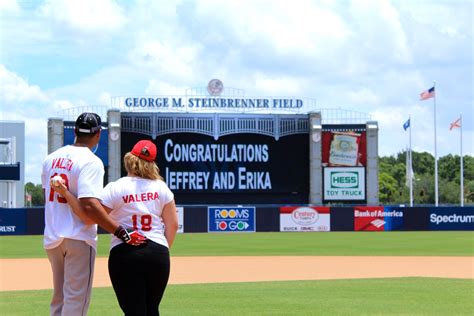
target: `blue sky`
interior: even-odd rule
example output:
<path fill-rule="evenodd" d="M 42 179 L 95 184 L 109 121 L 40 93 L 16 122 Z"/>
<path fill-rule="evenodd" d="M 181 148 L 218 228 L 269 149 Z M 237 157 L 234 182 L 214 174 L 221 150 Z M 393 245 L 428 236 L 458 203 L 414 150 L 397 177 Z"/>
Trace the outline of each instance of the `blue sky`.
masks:
<path fill-rule="evenodd" d="M 211 78 L 219 78 L 228 86 L 244 89 L 247 95 L 306 97 L 317 99 L 317 108 L 340 108 L 368 113 L 379 122 L 379 155 L 395 155 L 408 145 L 408 136 L 402 127 L 408 116 L 412 116 L 412 148 L 417 151 L 434 152 L 433 101 L 419 101 L 419 93 L 436 83 L 438 155 L 459 154 L 459 131 L 449 131 L 449 124 L 463 113 L 464 154 L 474 155 L 473 56 L 473 2 L 469 0 L 354 1 L 310 0 L 279 1 L 271 0 L 237 1 L 232 0 L 136 1 L 86 0 L 76 1 L 29 1 L 0 0 L 0 52 L 1 120 L 22 120 L 26 126 L 26 181 L 40 182 L 40 165 L 47 152 L 47 119 L 70 107 L 93 105 L 109 105 L 111 96 L 130 95 L 180 95 L 189 87 L 204 87 Z"/>

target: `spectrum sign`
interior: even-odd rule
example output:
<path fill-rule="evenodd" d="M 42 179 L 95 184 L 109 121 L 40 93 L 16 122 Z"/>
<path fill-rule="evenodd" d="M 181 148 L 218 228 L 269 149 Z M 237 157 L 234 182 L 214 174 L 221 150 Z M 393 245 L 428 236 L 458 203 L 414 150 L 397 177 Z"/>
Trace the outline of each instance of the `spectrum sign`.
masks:
<path fill-rule="evenodd" d="M 242 207 L 208 207 L 208 232 L 255 232 L 255 207 Z"/>

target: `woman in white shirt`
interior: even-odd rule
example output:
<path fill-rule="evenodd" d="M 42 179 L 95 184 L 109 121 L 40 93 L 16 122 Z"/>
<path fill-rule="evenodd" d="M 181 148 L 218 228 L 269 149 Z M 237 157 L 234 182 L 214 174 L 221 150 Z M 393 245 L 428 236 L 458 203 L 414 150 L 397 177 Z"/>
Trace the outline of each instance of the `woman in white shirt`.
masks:
<path fill-rule="evenodd" d="M 110 278 L 120 306 L 125 315 L 159 315 L 159 305 L 167 285 L 170 271 L 170 262 L 169 249 L 172 245 L 178 229 L 178 221 L 173 194 L 159 174 L 159 169 L 155 162 L 157 151 L 155 144 L 147 140 L 141 140 L 124 157 L 124 165 L 128 175 L 106 185 L 100 197 L 101 203 L 108 212 L 110 216 L 127 230 L 136 230 L 147 238 L 147 242 L 140 246 L 131 246 L 112 235 L 111 247 L 108 265 Z"/>

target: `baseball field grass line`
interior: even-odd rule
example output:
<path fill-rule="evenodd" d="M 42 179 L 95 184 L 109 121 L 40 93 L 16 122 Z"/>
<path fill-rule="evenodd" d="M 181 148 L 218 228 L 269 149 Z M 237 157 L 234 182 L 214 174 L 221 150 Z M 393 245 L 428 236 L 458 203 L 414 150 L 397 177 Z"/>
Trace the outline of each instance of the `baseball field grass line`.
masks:
<path fill-rule="evenodd" d="M 186 285 L 168 285 L 160 311 L 164 315 L 318 315 L 472 315 L 474 308 L 474 284 L 473 280 L 426 278 L 399 278 L 395 279 L 370 279 L 272 282 Z M 11 316 L 22 315 L 47 315 L 51 290 L 0 292 L 0 310 Z M 89 316 L 113 316 L 121 314 L 112 288 L 95 288 L 93 291 Z"/>
<path fill-rule="evenodd" d="M 296 256 L 300 255 L 311 256 L 474 256 L 474 231 L 453 232 L 449 231 L 437 232 L 424 232 L 340 232 L 318 233 L 282 233 L 278 232 L 229 234 L 215 233 L 196 233 L 178 234 L 172 250 L 173 256 L 266 256 L 273 255 Z M 0 236 L 0 258 L 45 258 L 46 255 L 42 247 L 42 236 Z M 109 249 L 110 235 L 99 235 L 98 256 L 108 256 Z"/>
<path fill-rule="evenodd" d="M 456 278 L 461 279 L 474 279 L 474 257 L 422 256 L 288 256 L 233 256 L 187 257 L 171 257 L 171 272 L 169 284 L 193 284 L 216 283 L 285 281 L 298 280 L 326 280 L 331 279 L 425 277 Z M 52 274 L 49 261 L 44 258 L 30 258 L 28 259 L 0 259 L 0 291 L 14 291 L 52 289 Z M 108 271 L 108 258 L 104 257 L 96 258 L 93 287 L 111 287 Z"/>

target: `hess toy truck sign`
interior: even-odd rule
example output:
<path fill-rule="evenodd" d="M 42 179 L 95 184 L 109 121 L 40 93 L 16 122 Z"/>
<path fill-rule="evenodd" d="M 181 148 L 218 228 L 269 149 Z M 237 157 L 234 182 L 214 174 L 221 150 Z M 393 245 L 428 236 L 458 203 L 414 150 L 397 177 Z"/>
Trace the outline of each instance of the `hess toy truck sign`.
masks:
<path fill-rule="evenodd" d="M 364 200 L 366 199 L 365 192 L 365 167 L 326 167 L 324 170 L 324 200 L 329 201 L 341 201 Z"/>

